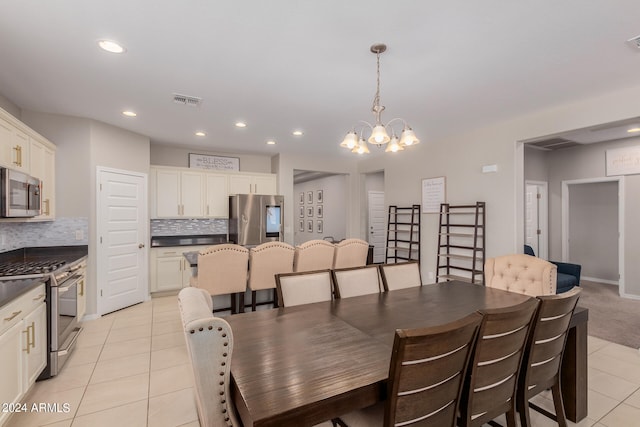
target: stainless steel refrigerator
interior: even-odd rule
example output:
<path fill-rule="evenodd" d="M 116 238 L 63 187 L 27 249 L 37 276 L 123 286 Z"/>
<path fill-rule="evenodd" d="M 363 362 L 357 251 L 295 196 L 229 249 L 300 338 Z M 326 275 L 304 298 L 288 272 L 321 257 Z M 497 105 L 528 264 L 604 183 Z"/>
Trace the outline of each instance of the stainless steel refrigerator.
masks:
<path fill-rule="evenodd" d="M 271 241 L 283 241 L 283 234 L 284 196 L 278 195 L 240 194 L 229 196 L 229 241 L 237 244 L 251 246 Z"/>

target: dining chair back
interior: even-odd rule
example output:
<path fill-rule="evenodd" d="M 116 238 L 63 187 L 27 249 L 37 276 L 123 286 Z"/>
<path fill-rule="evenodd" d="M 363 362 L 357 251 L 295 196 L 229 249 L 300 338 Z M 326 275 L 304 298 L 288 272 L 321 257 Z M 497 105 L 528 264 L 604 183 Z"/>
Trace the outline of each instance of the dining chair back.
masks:
<path fill-rule="evenodd" d="M 367 260 L 369 245 L 367 241 L 355 238 L 349 238 L 341 241 L 335 245 L 335 253 L 332 268 L 336 269 L 363 266 L 367 264 Z"/>
<path fill-rule="evenodd" d="M 198 269 L 197 276 L 191 278 L 190 285 L 196 287 L 207 290 L 211 296 L 231 294 L 231 312 L 243 311 L 244 303 L 244 293 L 247 287 L 248 264 L 249 256 L 249 250 L 242 246 L 234 244 L 221 244 L 205 248 L 200 251 L 198 257 Z M 237 294 L 240 298 L 240 308 L 236 307 L 235 298 Z"/>
<path fill-rule="evenodd" d="M 200 425 L 206 427 L 235 426 L 240 425 L 236 417 L 232 397 L 230 393 L 230 367 L 234 344 L 232 329 L 226 321 L 212 315 L 212 301 L 208 292 L 202 289 L 190 287 L 181 290 L 178 296 L 182 325 L 192 369 L 196 404 Z"/>
<path fill-rule="evenodd" d="M 452 427 L 456 426 L 459 403 L 471 355 L 482 319 L 482 314 L 473 313 L 463 318 L 440 326 L 415 329 L 400 329 L 396 331 L 390 364 L 387 397 L 384 403 L 340 416 L 337 424 L 350 426 L 379 426 Z"/>
<path fill-rule="evenodd" d="M 532 326 L 523 360 L 522 373 L 520 377 L 516 402 L 521 421 L 521 427 L 530 427 L 529 406 L 557 421 L 560 427 L 567 426 L 566 416 L 560 389 L 560 370 L 570 322 L 580 295 L 580 288 L 575 288 L 562 294 L 538 297 L 540 303 L 533 320 Z M 547 389 L 551 389 L 556 414 L 554 415 L 534 404 L 529 404 L 529 399 Z"/>
<path fill-rule="evenodd" d="M 506 415 L 508 427 L 516 427 L 516 408 L 515 403 L 517 382 L 528 334 L 534 313 L 538 305 L 538 300 L 532 297 L 524 302 L 510 307 L 482 310 L 483 318 L 470 368 L 470 373 L 467 377 L 460 405 L 460 418 L 459 423 L 460 427 L 480 426 L 503 414 Z"/>
<path fill-rule="evenodd" d="M 485 286 L 524 294 L 532 296 L 549 295 L 556 294 L 557 267 L 553 264 L 539 258 L 524 254 L 513 254 L 487 259 L 485 263 Z"/>
<path fill-rule="evenodd" d="M 407 262 L 392 264 L 384 264 L 380 265 L 380 269 L 384 290 L 387 291 L 412 287 L 417 287 L 422 285 L 420 270 L 420 264 L 416 261 L 409 261 Z"/>
<path fill-rule="evenodd" d="M 334 244 L 324 240 L 310 240 L 295 247 L 294 264 L 294 272 L 315 271 L 317 270 L 332 269 L 333 263 L 335 248 Z"/>
<path fill-rule="evenodd" d="M 377 293 L 381 291 L 379 275 L 379 270 L 376 264 L 365 266 L 348 268 L 332 270 L 332 274 L 336 298 L 345 298 L 362 295 Z"/>
<path fill-rule="evenodd" d="M 275 241 L 261 244 L 250 250 L 249 255 L 249 273 L 248 286 L 252 293 L 251 303 L 253 312 L 256 310 L 256 291 L 263 290 L 273 289 L 273 299 L 271 302 L 277 307 L 277 300 L 275 296 L 276 283 L 275 278 L 275 274 L 293 272 L 293 263 L 295 247 L 283 242 Z"/>
<path fill-rule="evenodd" d="M 317 302 L 328 301 L 332 300 L 332 287 L 331 270 L 323 270 L 306 272 L 277 274 L 276 279 L 278 299 L 279 306 L 287 307 Z"/>

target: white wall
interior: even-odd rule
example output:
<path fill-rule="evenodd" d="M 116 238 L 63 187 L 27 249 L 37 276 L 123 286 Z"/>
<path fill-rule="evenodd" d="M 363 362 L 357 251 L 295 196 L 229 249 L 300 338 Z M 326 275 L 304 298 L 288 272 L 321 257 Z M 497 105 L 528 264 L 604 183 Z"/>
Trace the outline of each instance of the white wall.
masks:
<path fill-rule="evenodd" d="M 0 108 L 2 108 L 18 119 L 21 119 L 21 109 L 15 104 L 10 100 L 1 94 L 0 95 Z"/>
<path fill-rule="evenodd" d="M 215 152 L 197 148 L 179 147 L 163 145 L 153 144 L 150 149 L 150 160 L 152 165 L 156 165 L 180 167 L 188 167 L 188 161 L 189 153 L 193 153 L 231 157 L 238 157 L 240 160 L 240 171 L 247 172 L 268 173 L 272 173 L 271 158 L 273 156 L 230 153 Z"/>
<path fill-rule="evenodd" d="M 321 239 L 326 236 L 330 236 L 337 240 L 346 239 L 346 226 L 348 219 L 344 207 L 346 204 L 346 192 L 345 194 L 347 175 L 336 175 L 334 176 L 308 181 L 300 184 L 294 185 L 294 194 L 298 195 L 298 204 L 294 208 L 295 212 L 294 227 L 294 244 L 298 245 L 309 240 L 317 239 Z M 323 190 L 323 204 L 317 203 L 317 194 L 318 190 Z M 317 233 L 317 223 L 320 219 L 323 224 L 323 233 Z M 311 233 L 307 232 L 307 221 L 313 220 L 313 230 Z M 322 205 L 323 214 L 321 219 L 317 217 L 317 206 Z M 307 207 L 313 206 L 314 215 L 310 218 L 307 214 Z M 307 196 L 309 192 L 313 192 L 313 203 L 309 204 L 307 200 Z M 299 232 L 299 221 L 303 219 L 304 231 Z M 300 192 L 304 194 L 304 204 L 299 204 Z M 304 218 L 299 217 L 299 208 L 303 206 Z"/>
<path fill-rule="evenodd" d="M 527 180 L 548 182 L 549 177 L 548 156 L 554 152 L 545 151 L 529 147 L 525 144 L 524 165 L 524 179 Z"/>
<path fill-rule="evenodd" d="M 487 208 L 487 257 L 520 252 L 523 244 L 523 190 L 524 176 L 523 167 L 524 149 L 519 141 L 638 116 L 637 100 L 640 96 L 640 86 L 549 108 L 523 116 L 473 130 L 464 130 L 457 134 L 435 140 L 423 139 L 422 143 L 393 156 L 377 156 L 361 160 L 358 166 L 360 173 L 385 169 L 385 182 L 386 204 L 408 205 L 420 202 L 420 183 L 422 178 L 440 176 L 445 176 L 447 201 L 454 204 L 485 201 Z M 422 214 L 423 274 L 435 270 L 438 215 Z M 626 262 L 627 293 L 640 295 L 640 262 Z M 625 256 L 630 259 L 640 256 L 640 239 L 626 238 Z M 627 195 L 640 194 L 640 183 L 625 184 Z M 640 222 L 636 225 L 626 224 L 628 236 L 640 235 Z M 481 167 L 490 164 L 498 165 L 497 173 L 482 174 Z M 639 209 L 630 205 L 640 204 L 640 198 L 627 205 L 627 219 L 635 217 L 630 213 Z M 428 119 L 426 116 L 422 127 L 428 130 Z M 604 168 L 604 162 L 600 160 L 600 167 Z"/>

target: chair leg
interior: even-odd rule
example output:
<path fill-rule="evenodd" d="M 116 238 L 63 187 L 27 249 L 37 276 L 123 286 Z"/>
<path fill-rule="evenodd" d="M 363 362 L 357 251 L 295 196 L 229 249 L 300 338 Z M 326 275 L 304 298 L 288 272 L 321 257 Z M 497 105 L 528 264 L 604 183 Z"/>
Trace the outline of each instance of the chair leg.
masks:
<path fill-rule="evenodd" d="M 528 401 L 525 401 L 525 404 L 521 407 L 517 408 L 520 416 L 521 427 L 531 427 L 530 414 L 529 410 Z"/>
<path fill-rule="evenodd" d="M 274 308 L 278 308 L 279 306 L 278 302 L 278 298 L 277 293 L 275 287 L 272 292 L 273 292 L 273 306 Z"/>
<path fill-rule="evenodd" d="M 556 414 L 556 420 L 559 426 L 560 427 L 567 427 L 566 416 L 564 408 L 560 386 L 559 381 L 555 381 L 557 382 L 552 386 L 552 395 L 554 403 Z"/>
<path fill-rule="evenodd" d="M 251 296 L 251 301 L 252 311 L 256 311 L 256 299 L 257 291 L 253 290 Z"/>
<path fill-rule="evenodd" d="M 513 405 L 512 408 L 505 415 L 508 427 L 517 427 L 515 405 Z"/>
<path fill-rule="evenodd" d="M 231 313 L 232 315 L 237 313 L 236 308 L 237 307 L 236 302 L 236 295 L 235 293 L 231 293 L 230 295 L 231 309 Z"/>
<path fill-rule="evenodd" d="M 244 292 L 240 292 L 239 294 L 238 292 L 239 300 L 239 313 L 244 313 L 245 311 L 245 294 Z"/>

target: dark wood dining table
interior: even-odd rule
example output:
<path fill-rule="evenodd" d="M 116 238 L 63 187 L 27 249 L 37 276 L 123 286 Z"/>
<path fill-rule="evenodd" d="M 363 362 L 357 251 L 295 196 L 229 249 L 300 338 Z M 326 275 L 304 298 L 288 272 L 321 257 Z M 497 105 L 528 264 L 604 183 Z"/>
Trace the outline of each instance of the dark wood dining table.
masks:
<path fill-rule="evenodd" d="M 244 313 L 226 317 L 234 333 L 234 349 L 231 368 L 231 394 L 244 427 L 255 426 L 309 426 L 376 403 L 385 399 L 385 390 L 395 330 L 438 325 L 457 319 L 477 310 L 510 306 L 526 300 L 528 296 L 456 281 L 299 306 Z M 586 345 L 588 310 L 578 307 L 573 317 L 563 364 L 562 376 L 563 395 L 568 418 L 576 423 L 587 416 L 587 349 Z"/>

